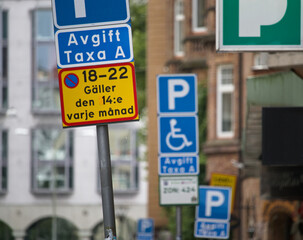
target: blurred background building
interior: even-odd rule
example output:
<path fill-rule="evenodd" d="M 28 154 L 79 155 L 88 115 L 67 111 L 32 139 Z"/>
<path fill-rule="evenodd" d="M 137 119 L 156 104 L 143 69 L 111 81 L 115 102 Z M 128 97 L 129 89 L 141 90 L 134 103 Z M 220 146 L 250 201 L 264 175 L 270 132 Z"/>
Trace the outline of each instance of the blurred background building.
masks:
<path fill-rule="evenodd" d="M 138 133 L 142 122 L 110 125 L 110 139 L 118 239 L 134 239 L 136 220 L 148 216 L 154 219 L 157 232 L 157 239 L 168 239 L 158 233 L 169 226 L 167 211 L 159 206 L 158 185 L 158 163 L 156 75 L 164 73 L 196 73 L 199 81 L 199 128 L 203 131 L 200 137 L 201 149 L 201 165 L 206 167 L 203 185 L 209 183 L 213 173 L 237 176 L 236 196 L 231 221 L 231 239 L 297 240 L 301 238 L 303 208 L 300 201 L 303 197 L 302 139 L 303 103 L 303 53 L 297 52 L 217 53 L 215 47 L 215 23 L 216 11 L 215 0 L 149 0 L 147 15 L 147 72 L 148 136 L 147 153 L 149 175 L 141 151 L 144 147 Z M 61 130 L 60 106 L 50 0 L 6 0 L 0 2 L 0 177 L 0 239 L 9 240 L 56 239 L 103 239 L 102 214 L 95 126 Z M 140 59 L 135 66 L 146 62 Z M 142 100 L 146 94 L 141 94 Z"/>
<path fill-rule="evenodd" d="M 236 198 L 231 220 L 231 239 L 273 239 L 277 240 L 300 239 L 302 232 L 302 209 L 301 205 L 303 176 L 302 163 L 302 138 L 302 78 L 303 54 L 299 52 L 270 52 L 220 53 L 216 51 L 215 38 L 216 0 L 150 0 L 148 4 L 147 79 L 148 99 L 148 121 L 149 200 L 148 215 L 154 218 L 156 227 L 159 231 L 167 225 L 164 208 L 159 207 L 158 193 L 157 138 L 157 115 L 156 76 L 160 74 L 197 73 L 199 84 L 207 90 L 207 112 L 204 116 L 207 120 L 207 134 L 205 141 L 201 141 L 201 155 L 206 156 L 206 183 L 210 182 L 213 173 L 225 174 L 237 177 Z M 262 146 L 262 135 L 265 140 Z"/>
<path fill-rule="evenodd" d="M 92 239 L 104 239 L 102 220 L 102 211 L 97 148 L 95 126 L 66 129 L 62 130 L 60 111 L 60 104 L 52 17 L 50 0 L 31 0 L 21 1 L 8 0 L 0 2 L 0 187 L 0 240 L 61 239 L 85 240 Z M 139 161 L 144 159 L 144 144 L 139 138 L 139 129 L 143 127 L 141 122 L 110 125 L 110 141 L 115 202 L 115 209 L 117 217 L 117 233 L 120 239 L 134 239 L 137 218 L 147 217 L 147 184 L 146 161 Z"/>

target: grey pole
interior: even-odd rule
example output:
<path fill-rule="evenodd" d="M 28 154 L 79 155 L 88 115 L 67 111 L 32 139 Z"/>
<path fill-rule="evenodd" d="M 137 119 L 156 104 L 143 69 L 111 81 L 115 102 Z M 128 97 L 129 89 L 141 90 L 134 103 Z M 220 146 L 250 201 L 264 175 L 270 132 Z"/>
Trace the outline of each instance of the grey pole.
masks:
<path fill-rule="evenodd" d="M 104 228 L 105 240 L 115 240 L 116 238 L 115 214 L 114 207 L 113 190 L 112 181 L 111 166 L 110 153 L 108 131 L 108 125 L 97 125 L 97 139 L 98 151 L 100 170 L 101 190 L 102 200 L 103 214 Z"/>
<path fill-rule="evenodd" d="M 181 240 L 182 238 L 182 208 L 181 206 L 177 206 L 176 209 L 176 240 Z"/>

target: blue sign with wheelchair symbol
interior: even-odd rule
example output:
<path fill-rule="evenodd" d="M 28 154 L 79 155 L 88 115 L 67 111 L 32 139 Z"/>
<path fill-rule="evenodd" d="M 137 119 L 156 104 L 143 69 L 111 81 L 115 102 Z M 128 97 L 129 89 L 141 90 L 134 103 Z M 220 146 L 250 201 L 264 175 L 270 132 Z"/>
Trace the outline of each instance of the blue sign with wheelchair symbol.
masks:
<path fill-rule="evenodd" d="M 158 133 L 159 138 L 159 144 L 160 154 L 166 154 L 187 153 L 198 153 L 198 148 L 197 123 L 197 116 L 185 116 L 181 117 L 177 116 L 167 117 L 161 117 L 161 115 L 158 119 L 159 128 L 158 126 L 159 134 Z"/>

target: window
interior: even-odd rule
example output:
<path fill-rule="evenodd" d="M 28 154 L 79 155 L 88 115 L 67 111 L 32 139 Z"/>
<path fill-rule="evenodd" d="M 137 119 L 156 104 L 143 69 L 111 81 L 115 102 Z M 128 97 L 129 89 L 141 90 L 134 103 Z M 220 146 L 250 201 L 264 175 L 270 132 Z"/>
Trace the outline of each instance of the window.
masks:
<path fill-rule="evenodd" d="M 113 190 L 116 192 L 123 192 L 136 191 L 138 187 L 138 178 L 137 155 L 136 130 L 128 128 L 118 128 L 116 127 L 109 130 L 109 139 L 111 155 L 112 176 L 113 186 Z"/>
<path fill-rule="evenodd" d="M 32 181 L 33 191 L 36 193 L 48 193 L 53 192 L 64 193 L 68 192 L 72 189 L 73 181 L 72 182 L 73 174 L 73 156 L 72 133 L 49 127 L 47 128 L 39 128 L 32 131 L 32 166 L 33 170 L 32 175 Z"/>
<path fill-rule="evenodd" d="M 205 24 L 206 16 L 205 12 L 206 14 L 205 8 L 206 10 L 205 1 L 206 0 L 192 0 L 192 18 L 193 16 L 192 22 L 193 30 L 194 32 L 198 32 L 205 31 L 206 29 L 206 22 Z"/>
<path fill-rule="evenodd" d="M 26 240 L 36 240 L 40 239 L 41 240 L 43 239 L 48 240 L 52 239 L 69 240 L 77 240 L 79 239 L 78 234 L 79 231 L 75 225 L 71 222 L 63 218 L 57 217 L 50 217 L 46 218 L 40 219 L 39 220 L 35 222 L 27 229 L 26 234 Z"/>
<path fill-rule="evenodd" d="M 6 11 L 2 11 L 2 13 L 0 8 L 0 97 L 0 110 L 7 109 L 8 105 L 8 54 L 8 12 Z"/>
<path fill-rule="evenodd" d="M 255 53 L 254 59 L 254 63 L 253 70 L 267 70 L 268 68 L 267 64 L 268 62 L 268 53 L 264 52 L 257 52 L 259 53 Z"/>
<path fill-rule="evenodd" d="M 5 240 L 14 240 L 13 234 L 12 234 L 13 232 L 11 228 L 4 222 L 3 223 L 0 219 L 0 239 Z"/>
<path fill-rule="evenodd" d="M 175 20 L 174 27 L 174 51 L 176 56 L 183 56 L 184 54 L 184 46 L 183 42 L 184 38 L 184 22 L 185 18 L 184 13 L 184 5 L 183 0 L 177 0 L 175 1 L 174 16 L 174 22 Z"/>
<path fill-rule="evenodd" d="M 217 70 L 217 131 L 218 137 L 233 137 L 234 111 L 234 95 L 233 72 L 233 65 L 220 65 Z"/>
<path fill-rule="evenodd" d="M 8 153 L 8 134 L 6 130 L 1 130 L 0 133 L 0 174 L 0 193 L 5 193 L 7 189 L 7 185 L 8 177 L 7 173 L 8 173 L 7 169 Z"/>
<path fill-rule="evenodd" d="M 34 47 L 33 45 L 34 53 L 34 58 L 33 101 L 33 109 L 35 112 L 44 113 L 54 112 L 59 113 L 60 107 L 59 90 L 59 86 L 57 76 L 57 67 L 55 49 L 53 28 L 52 15 L 51 10 L 35 10 L 33 18 L 33 29 Z"/>
<path fill-rule="evenodd" d="M 136 131 L 132 129 L 126 128 L 122 128 L 120 129 L 116 128 L 114 129 L 110 129 L 109 133 L 109 137 L 111 153 L 112 173 L 113 183 L 113 187 L 115 191 L 119 191 L 134 190 L 137 188 L 137 168 L 136 153 L 137 155 L 136 146 Z"/>

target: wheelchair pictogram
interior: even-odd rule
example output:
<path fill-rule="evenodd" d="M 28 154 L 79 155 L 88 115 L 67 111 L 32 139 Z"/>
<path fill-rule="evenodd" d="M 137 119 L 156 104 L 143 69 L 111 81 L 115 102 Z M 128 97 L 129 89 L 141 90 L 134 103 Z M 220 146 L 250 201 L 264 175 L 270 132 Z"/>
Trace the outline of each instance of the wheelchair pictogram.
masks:
<path fill-rule="evenodd" d="M 197 130 L 197 122 L 198 120 L 196 116 L 161 116 L 158 118 L 159 122 L 159 150 L 160 154 L 182 154 L 186 153 L 193 154 L 198 152 L 198 138 L 196 128 Z"/>
<path fill-rule="evenodd" d="M 189 142 L 185 134 L 181 133 L 181 128 L 177 128 L 176 126 L 178 123 L 176 119 L 171 119 L 169 123 L 170 125 L 170 132 L 167 134 L 166 139 L 166 143 L 169 148 L 175 151 L 177 151 L 181 150 L 185 147 L 188 147 L 192 145 L 193 144 L 190 140 Z M 177 139 L 181 139 L 175 143 L 172 141 Z"/>

